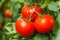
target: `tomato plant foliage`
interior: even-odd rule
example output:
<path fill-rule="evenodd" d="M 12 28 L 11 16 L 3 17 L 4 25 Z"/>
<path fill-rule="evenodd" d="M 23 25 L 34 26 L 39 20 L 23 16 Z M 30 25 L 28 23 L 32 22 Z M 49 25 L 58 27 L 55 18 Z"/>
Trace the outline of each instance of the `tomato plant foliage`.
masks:
<path fill-rule="evenodd" d="M 0 0 L 0 40 L 60 40 L 60 0 Z M 45 24 L 42 24 L 41 20 L 42 22 L 42 19 L 45 19 Z M 50 17 L 45 15 L 48 15 L 46 14 L 50 15 Z M 24 27 L 24 22 L 26 24 Z M 51 21 L 52 19 L 52 23 Z M 46 16 L 43 16 L 44 15 Z"/>

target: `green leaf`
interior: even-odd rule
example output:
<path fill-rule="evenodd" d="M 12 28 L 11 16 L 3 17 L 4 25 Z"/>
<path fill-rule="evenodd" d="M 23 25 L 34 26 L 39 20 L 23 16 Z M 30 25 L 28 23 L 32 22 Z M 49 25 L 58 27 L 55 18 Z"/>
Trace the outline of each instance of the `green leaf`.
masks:
<path fill-rule="evenodd" d="M 18 2 L 15 6 L 17 8 L 21 8 L 21 6 Z"/>
<path fill-rule="evenodd" d="M 60 1 L 58 1 L 58 6 L 60 6 Z"/>
<path fill-rule="evenodd" d="M 59 27 L 57 31 L 56 38 L 56 40 L 60 40 L 60 11 L 57 17 L 57 21 L 59 25 Z"/>
<path fill-rule="evenodd" d="M 14 9 L 12 5 L 10 8 L 10 14 L 13 15 L 14 11 Z"/>
<path fill-rule="evenodd" d="M 5 23 L 10 22 L 13 20 L 10 18 L 4 18 Z"/>
<path fill-rule="evenodd" d="M 50 1 L 51 0 L 45 0 L 44 3 L 47 7 L 48 5 Z"/>
<path fill-rule="evenodd" d="M 38 0 L 32 0 L 33 3 L 38 3 Z"/>
<path fill-rule="evenodd" d="M 53 34 L 55 37 L 59 28 L 58 22 L 56 20 L 55 25 L 53 29 Z"/>
<path fill-rule="evenodd" d="M 57 21 L 60 27 L 60 13 L 59 11 L 56 21 L 57 19 Z"/>
<path fill-rule="evenodd" d="M 52 0 L 48 6 L 48 9 L 52 11 L 57 11 L 55 12 L 59 11 L 58 7 L 56 2 L 53 1 Z"/>
<path fill-rule="evenodd" d="M 42 3 L 41 8 L 45 8 L 46 6 L 47 5 L 43 4 Z"/>
<path fill-rule="evenodd" d="M 6 0 L 1 0 L 0 2 L 0 6 L 2 6 L 2 5 L 5 1 Z"/>
<path fill-rule="evenodd" d="M 44 34 L 36 33 L 34 37 L 31 39 L 36 40 L 48 40 L 48 35 Z"/>
<path fill-rule="evenodd" d="M 15 4 L 17 1 L 18 0 L 11 0 L 11 4 Z"/>
<path fill-rule="evenodd" d="M 60 40 L 60 27 L 59 29 L 56 36 L 56 40 Z"/>
<path fill-rule="evenodd" d="M 42 40 L 38 35 L 33 38 L 35 40 Z"/>
<path fill-rule="evenodd" d="M 4 32 L 0 31 L 0 40 L 3 38 L 3 33 Z"/>
<path fill-rule="evenodd" d="M 20 12 L 21 5 L 18 3 L 14 6 L 14 11 L 13 18 L 16 18 L 17 17 L 19 12 Z"/>
<path fill-rule="evenodd" d="M 4 32 L 8 35 L 12 35 L 17 33 L 15 29 L 15 24 L 13 24 L 10 22 L 8 22 L 4 27 L 6 28 L 3 28 L 7 31 Z"/>
<path fill-rule="evenodd" d="M 30 0 L 25 0 L 24 5 L 30 5 Z"/>
<path fill-rule="evenodd" d="M 60 10 L 60 1 L 58 1 L 58 6 Z"/>
<path fill-rule="evenodd" d="M 11 32 L 12 30 L 12 23 L 10 22 L 6 24 L 5 27 L 8 32 Z"/>
<path fill-rule="evenodd" d="M 3 17 L 0 13 L 0 24 L 3 20 Z"/>
<path fill-rule="evenodd" d="M 20 3 L 24 3 L 25 0 L 16 0 Z"/>
<path fill-rule="evenodd" d="M 51 0 L 45 0 L 43 4 L 41 4 L 42 9 L 43 8 L 47 7 L 50 1 Z"/>

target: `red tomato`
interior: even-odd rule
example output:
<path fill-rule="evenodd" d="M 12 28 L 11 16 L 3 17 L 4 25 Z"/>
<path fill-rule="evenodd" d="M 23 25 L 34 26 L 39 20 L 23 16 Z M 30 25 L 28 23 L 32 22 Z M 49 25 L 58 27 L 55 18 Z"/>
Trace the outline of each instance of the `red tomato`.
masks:
<path fill-rule="evenodd" d="M 2 27 L 2 23 L 0 23 L 0 30 Z"/>
<path fill-rule="evenodd" d="M 12 18 L 12 15 L 10 13 L 10 9 L 9 9 L 5 10 L 5 11 L 4 15 L 5 13 L 5 17 L 10 18 Z"/>
<path fill-rule="evenodd" d="M 2 9 L 0 6 L 0 11 Z"/>
<path fill-rule="evenodd" d="M 36 8 L 34 12 L 35 5 L 31 5 L 33 6 L 28 7 L 30 6 L 25 6 L 23 7 L 21 12 L 23 17 L 28 18 L 29 18 L 32 13 L 33 13 L 32 17 L 30 18 L 35 19 L 36 19 L 38 15 L 37 14 L 35 11 L 37 11 L 39 14 L 42 13 L 42 8 L 41 10 L 40 6 L 36 6 Z"/>
<path fill-rule="evenodd" d="M 29 10 L 30 14 L 32 14 L 32 12 L 33 12 L 32 19 L 36 19 L 38 15 L 35 11 L 37 11 L 39 14 L 42 13 L 42 9 L 40 8 L 40 6 L 36 6 L 36 8 L 35 11 L 34 11 L 35 5 L 32 6 L 31 5 Z M 34 12 L 33 11 L 34 11 Z"/>
<path fill-rule="evenodd" d="M 43 16 L 36 19 L 34 23 L 36 30 L 40 33 L 46 33 L 50 31 L 50 29 L 51 31 L 54 26 L 54 18 L 50 15 L 46 14 L 48 15 L 43 15 Z"/>
<path fill-rule="evenodd" d="M 30 14 L 28 11 L 29 10 L 29 6 L 25 6 L 23 7 L 21 12 L 23 17 L 27 18 Z"/>
<path fill-rule="evenodd" d="M 28 37 L 34 34 L 34 27 L 32 23 L 23 18 L 16 21 L 16 23 L 15 28 L 16 26 L 16 30 L 21 36 Z"/>

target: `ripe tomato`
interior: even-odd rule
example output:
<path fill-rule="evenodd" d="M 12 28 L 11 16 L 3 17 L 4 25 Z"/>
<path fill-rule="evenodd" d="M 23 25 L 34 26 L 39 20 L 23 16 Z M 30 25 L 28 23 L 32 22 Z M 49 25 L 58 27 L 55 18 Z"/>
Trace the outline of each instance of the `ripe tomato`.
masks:
<path fill-rule="evenodd" d="M 37 11 L 39 14 L 42 13 L 42 9 L 40 8 L 40 6 L 36 6 L 36 8 L 35 11 L 34 11 L 35 5 L 32 6 L 30 6 L 29 13 L 32 14 L 32 12 L 33 12 L 32 19 L 36 19 L 38 15 L 35 11 Z M 34 12 L 33 11 L 34 11 Z"/>
<path fill-rule="evenodd" d="M 35 20 L 34 24 L 36 29 L 39 33 L 46 33 L 50 31 L 54 26 L 54 18 L 50 15 L 46 14 L 48 15 L 44 15 L 41 17 L 39 17 Z"/>
<path fill-rule="evenodd" d="M 42 8 L 41 10 L 40 6 L 37 5 L 36 8 L 35 5 L 31 5 L 33 6 L 28 7 L 30 6 L 25 6 L 23 7 L 21 12 L 23 17 L 28 18 L 29 18 L 31 14 L 33 15 L 31 17 L 32 19 L 36 19 L 38 15 L 36 12 L 36 10 L 39 14 L 42 13 Z M 33 9 L 35 8 L 35 10 Z M 32 13 L 33 13 L 34 14 L 32 14 Z"/>
<path fill-rule="evenodd" d="M 6 9 L 4 13 L 5 17 L 10 18 L 12 18 L 12 15 L 10 13 L 10 9 L 7 9 L 7 11 Z"/>
<path fill-rule="evenodd" d="M 23 7 L 21 12 L 23 17 L 27 18 L 30 14 L 28 11 L 29 10 L 29 6 L 25 6 Z"/>
<path fill-rule="evenodd" d="M 32 23 L 23 18 L 16 21 L 16 23 L 15 28 L 16 26 L 16 30 L 21 36 L 28 37 L 34 34 L 34 27 Z"/>

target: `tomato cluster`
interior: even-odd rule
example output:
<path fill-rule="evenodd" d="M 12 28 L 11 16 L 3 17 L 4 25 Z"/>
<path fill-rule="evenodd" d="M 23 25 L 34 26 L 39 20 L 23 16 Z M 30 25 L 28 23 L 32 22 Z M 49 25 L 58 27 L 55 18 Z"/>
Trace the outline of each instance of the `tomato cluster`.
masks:
<path fill-rule="evenodd" d="M 38 32 L 43 34 L 48 32 L 52 30 L 54 26 L 54 19 L 51 15 L 47 14 L 43 15 L 39 17 L 38 18 L 39 14 L 43 13 L 42 12 L 42 8 L 40 6 L 36 5 L 31 5 L 33 6 L 23 6 L 22 10 L 21 11 L 23 17 L 17 20 L 15 26 L 16 30 L 21 36 L 28 37 L 34 34 L 35 30 Z M 28 19 L 30 18 L 32 19 L 30 20 L 26 20 Z M 31 20 L 34 20 L 33 23 Z"/>
<path fill-rule="evenodd" d="M 35 6 L 37 5 L 34 5 L 30 6 L 25 6 L 23 7 L 21 12 L 23 16 L 23 17 L 28 18 L 30 17 L 30 15 L 32 19 L 36 19 L 38 15 L 42 13 L 42 10 L 39 5 Z M 33 16 L 31 16 L 31 15 L 32 15 Z"/>

